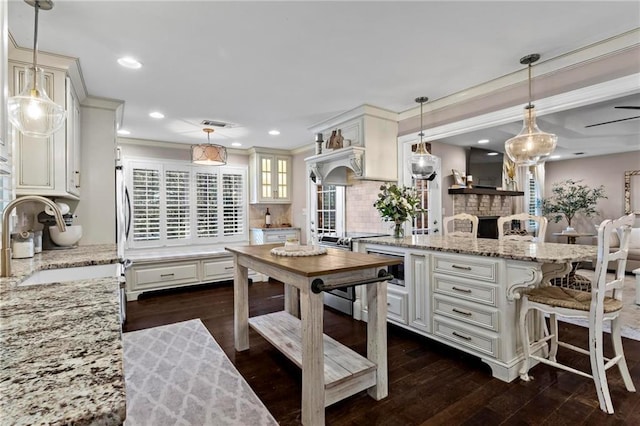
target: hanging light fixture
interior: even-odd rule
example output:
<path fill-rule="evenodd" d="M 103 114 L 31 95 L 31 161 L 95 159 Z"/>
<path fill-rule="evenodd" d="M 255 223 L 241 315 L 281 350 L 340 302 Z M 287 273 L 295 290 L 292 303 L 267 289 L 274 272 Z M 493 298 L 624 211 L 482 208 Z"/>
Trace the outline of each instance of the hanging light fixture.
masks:
<path fill-rule="evenodd" d="M 49 10 L 53 8 L 53 2 L 49 0 L 25 0 L 26 3 L 34 7 L 35 11 L 33 60 L 32 66 L 26 68 L 26 84 L 23 90 L 19 95 L 8 98 L 8 117 L 11 123 L 22 133 L 26 136 L 44 138 L 48 137 L 61 128 L 64 123 L 66 115 L 64 107 L 53 102 L 47 95 L 44 89 L 44 74 L 42 69 L 37 67 L 38 39 L 38 13 L 40 9 Z"/>
<path fill-rule="evenodd" d="M 505 142 L 505 151 L 510 159 L 518 165 L 531 166 L 544 163 L 555 149 L 557 141 L 557 135 L 544 132 L 539 129 L 536 123 L 534 107 L 532 103 L 532 75 L 531 77 L 532 64 L 540 58 L 540 54 L 531 54 L 521 58 L 520 63 L 528 66 L 529 102 L 525 108 L 523 127 L 519 134 L 510 139 Z"/>
<path fill-rule="evenodd" d="M 409 161 L 409 169 L 413 179 L 425 179 L 431 181 L 435 179 L 438 162 L 438 158 L 429 153 L 423 140 L 424 133 L 423 130 L 423 104 L 428 101 L 428 97 L 419 97 L 414 100 L 420 104 L 420 141 L 415 152 L 412 152 Z"/>
<path fill-rule="evenodd" d="M 192 163 L 204 165 L 225 165 L 227 161 L 227 152 L 225 147 L 217 144 L 211 144 L 210 139 L 210 134 L 215 130 L 211 128 L 204 128 L 203 131 L 207 134 L 208 144 L 191 145 L 191 153 Z"/>

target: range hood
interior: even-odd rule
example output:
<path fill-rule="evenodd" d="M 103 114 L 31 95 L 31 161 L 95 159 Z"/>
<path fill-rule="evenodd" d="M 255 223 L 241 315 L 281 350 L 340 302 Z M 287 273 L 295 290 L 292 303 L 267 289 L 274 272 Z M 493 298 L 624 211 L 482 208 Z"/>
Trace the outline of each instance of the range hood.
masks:
<path fill-rule="evenodd" d="M 323 133 L 324 140 L 328 140 L 331 133 L 339 129 L 344 139 L 344 147 L 331 150 L 309 157 L 305 159 L 310 179 L 318 185 L 347 185 L 347 172 L 351 170 L 355 179 L 386 181 L 397 181 L 398 176 L 397 172 L 398 144 L 397 140 L 398 128 L 398 114 L 394 112 L 369 105 L 363 105 L 327 120 L 310 128 L 314 134 Z"/>
<path fill-rule="evenodd" d="M 363 178 L 363 157 L 365 152 L 365 148 L 352 146 L 340 149 L 334 150 L 326 154 L 319 154 L 305 159 L 309 169 L 309 176 L 312 181 L 318 185 L 338 185 L 343 186 L 348 184 L 347 179 L 347 174 L 348 170 L 353 170 L 355 178 Z"/>

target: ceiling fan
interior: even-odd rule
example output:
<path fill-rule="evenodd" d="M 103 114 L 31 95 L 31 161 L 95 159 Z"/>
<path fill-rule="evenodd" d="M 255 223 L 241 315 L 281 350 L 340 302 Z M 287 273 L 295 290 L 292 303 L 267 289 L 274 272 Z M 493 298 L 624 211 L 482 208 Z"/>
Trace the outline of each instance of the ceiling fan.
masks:
<path fill-rule="evenodd" d="M 609 121 L 599 123 L 585 126 L 585 128 L 593 127 L 602 125 L 607 124 L 613 123 L 630 120 L 640 118 L 640 116 L 635 116 L 631 117 L 620 119 Z M 613 108 L 620 109 L 625 109 L 640 110 L 640 106 L 616 106 Z"/>

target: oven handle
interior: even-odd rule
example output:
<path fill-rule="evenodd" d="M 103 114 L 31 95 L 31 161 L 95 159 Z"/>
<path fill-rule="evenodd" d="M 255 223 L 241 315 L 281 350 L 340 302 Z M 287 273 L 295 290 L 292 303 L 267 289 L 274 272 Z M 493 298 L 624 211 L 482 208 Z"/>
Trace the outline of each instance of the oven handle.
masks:
<path fill-rule="evenodd" d="M 316 294 L 325 291 L 354 286 L 363 285 L 384 281 L 388 281 L 394 278 L 393 274 L 389 274 L 382 268 L 378 273 L 378 277 L 361 280 L 342 283 L 326 284 L 319 278 L 312 281 L 311 288 L 312 292 Z"/>

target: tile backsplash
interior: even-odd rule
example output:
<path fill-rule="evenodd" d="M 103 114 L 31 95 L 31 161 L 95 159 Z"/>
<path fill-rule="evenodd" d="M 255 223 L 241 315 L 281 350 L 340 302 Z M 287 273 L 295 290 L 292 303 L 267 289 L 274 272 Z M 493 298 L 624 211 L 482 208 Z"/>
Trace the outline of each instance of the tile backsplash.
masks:
<path fill-rule="evenodd" d="M 265 214 L 268 207 L 271 215 L 271 223 L 274 228 L 284 223 L 291 224 L 291 204 L 249 204 L 249 224 L 250 228 L 262 228 L 265 224 Z"/>
<path fill-rule="evenodd" d="M 350 232 L 372 232 L 391 233 L 392 224 L 382 221 L 379 213 L 373 206 L 383 182 L 376 181 L 356 180 L 351 173 L 348 177 L 350 185 L 346 187 L 346 229 Z"/>

